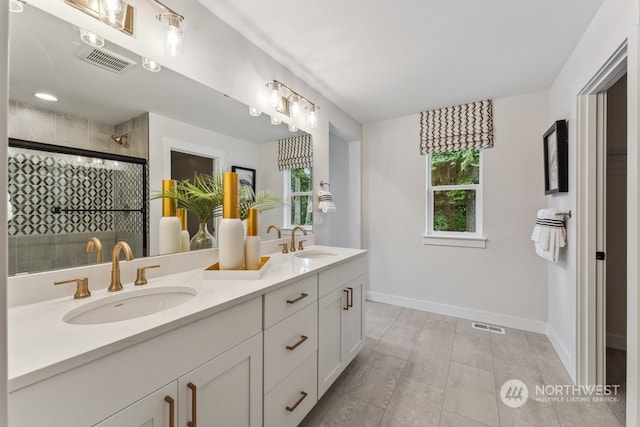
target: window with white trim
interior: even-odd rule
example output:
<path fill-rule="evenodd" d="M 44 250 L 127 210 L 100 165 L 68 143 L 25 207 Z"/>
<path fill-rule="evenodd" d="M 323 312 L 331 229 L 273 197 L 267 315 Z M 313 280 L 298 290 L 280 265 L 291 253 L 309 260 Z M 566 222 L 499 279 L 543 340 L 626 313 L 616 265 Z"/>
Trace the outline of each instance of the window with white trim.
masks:
<path fill-rule="evenodd" d="M 468 238 L 482 238 L 482 153 L 480 149 L 475 148 L 466 150 L 435 152 L 431 152 L 426 156 L 427 168 L 427 237 Z"/>
<path fill-rule="evenodd" d="M 284 218 L 283 223 L 286 228 L 292 228 L 296 226 L 301 226 L 311 231 L 313 218 L 312 213 L 312 202 L 313 198 L 312 189 L 312 167 L 302 167 L 304 168 L 286 169 L 283 171 L 284 179 L 284 202 L 288 205 L 284 210 Z"/>

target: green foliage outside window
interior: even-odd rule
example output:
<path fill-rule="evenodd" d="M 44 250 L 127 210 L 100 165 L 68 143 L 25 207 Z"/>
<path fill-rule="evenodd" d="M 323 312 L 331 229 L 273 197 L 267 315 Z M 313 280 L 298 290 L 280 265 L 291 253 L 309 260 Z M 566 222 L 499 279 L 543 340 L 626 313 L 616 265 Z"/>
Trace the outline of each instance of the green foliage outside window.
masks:
<path fill-rule="evenodd" d="M 312 226 L 312 212 L 309 211 L 310 204 L 312 203 L 312 168 L 299 168 L 290 170 L 290 189 L 291 193 L 290 208 L 290 221 L 291 226 L 299 225 L 304 226 Z"/>
<path fill-rule="evenodd" d="M 439 190 L 434 191 L 433 204 L 433 231 L 466 232 L 475 232 L 476 228 L 475 220 L 476 216 L 476 191 L 472 189 L 455 189 Z M 440 186 L 471 185 L 479 183 L 479 176 L 480 154 L 478 149 L 460 151 L 431 153 L 431 182 L 433 187 Z"/>

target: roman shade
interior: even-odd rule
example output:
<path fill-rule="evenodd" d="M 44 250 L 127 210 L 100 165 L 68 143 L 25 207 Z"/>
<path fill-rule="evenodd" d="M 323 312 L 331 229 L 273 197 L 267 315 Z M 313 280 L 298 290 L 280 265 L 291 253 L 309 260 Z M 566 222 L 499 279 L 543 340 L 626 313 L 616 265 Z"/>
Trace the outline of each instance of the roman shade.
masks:
<path fill-rule="evenodd" d="M 308 167 L 312 166 L 313 155 L 312 138 L 309 134 L 278 140 L 278 164 L 279 170 L 294 169 Z"/>
<path fill-rule="evenodd" d="M 420 125 L 420 153 L 424 155 L 434 152 L 455 151 L 479 148 L 491 148 L 493 144 L 493 133 L 492 100 L 486 100 L 462 105 L 421 112 Z"/>

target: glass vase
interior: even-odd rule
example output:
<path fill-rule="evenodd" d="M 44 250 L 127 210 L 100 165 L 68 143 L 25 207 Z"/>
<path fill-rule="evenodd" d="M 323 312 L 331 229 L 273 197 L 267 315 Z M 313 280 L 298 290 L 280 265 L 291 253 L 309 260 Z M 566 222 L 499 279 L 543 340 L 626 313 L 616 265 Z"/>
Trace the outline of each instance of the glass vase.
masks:
<path fill-rule="evenodd" d="M 198 232 L 191 238 L 190 243 L 190 250 L 196 250 L 212 248 L 217 247 L 217 242 L 213 235 L 209 233 L 206 221 L 205 223 L 200 223 Z"/>

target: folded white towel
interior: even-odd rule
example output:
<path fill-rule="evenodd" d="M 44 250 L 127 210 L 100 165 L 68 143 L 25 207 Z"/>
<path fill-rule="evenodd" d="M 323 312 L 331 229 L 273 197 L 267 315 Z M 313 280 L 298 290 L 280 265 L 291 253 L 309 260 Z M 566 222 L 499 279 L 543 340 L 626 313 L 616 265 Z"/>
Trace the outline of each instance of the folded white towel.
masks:
<path fill-rule="evenodd" d="M 556 264 L 559 256 L 559 248 L 566 246 L 566 230 L 564 226 L 564 219 L 562 215 L 558 215 L 559 210 L 554 208 L 542 209 L 537 212 L 536 224 L 532 233 L 531 238 L 535 243 L 535 250 L 538 255 Z"/>
<path fill-rule="evenodd" d="M 323 190 L 318 190 L 319 204 L 319 209 L 324 213 L 333 211 L 337 211 L 334 202 L 333 203 L 331 192 Z"/>

